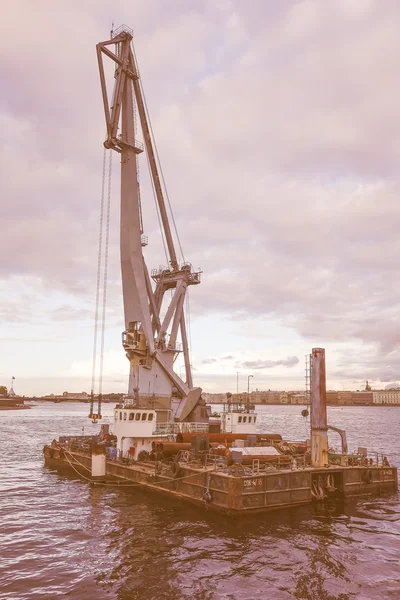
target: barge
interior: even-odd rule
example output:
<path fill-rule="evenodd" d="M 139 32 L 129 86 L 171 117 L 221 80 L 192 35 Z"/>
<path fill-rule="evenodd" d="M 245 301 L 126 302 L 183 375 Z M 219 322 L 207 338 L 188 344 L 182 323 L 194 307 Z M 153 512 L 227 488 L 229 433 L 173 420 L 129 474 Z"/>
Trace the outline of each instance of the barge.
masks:
<path fill-rule="evenodd" d="M 179 463 L 179 469 L 165 474 L 160 474 L 155 466 L 147 464 L 124 465 L 107 459 L 106 466 L 107 479 L 103 481 L 112 485 L 142 488 L 151 491 L 232 516 L 288 508 L 330 498 L 368 494 L 379 494 L 390 493 L 397 489 L 397 472 L 396 468 L 379 465 L 363 465 L 348 467 L 331 466 L 329 470 L 307 467 L 294 470 L 270 467 L 266 470 L 255 467 L 236 467 L 226 468 L 224 463 L 215 462 L 211 455 L 209 465 L 197 460 Z M 62 469 L 62 465 L 83 474 L 91 476 L 92 470 L 92 459 L 90 455 L 77 449 L 73 451 L 63 451 L 62 447 L 45 447 L 45 459 L 47 465 Z M 313 489 L 322 490 L 322 494 L 318 499 L 313 493 Z M 101 485 L 102 479 L 93 484 Z"/>
<path fill-rule="evenodd" d="M 301 442 L 283 441 L 281 434 L 262 434 L 257 429 L 257 416 L 251 406 L 234 407 L 228 394 L 226 406 L 219 418 L 212 417 L 202 397 L 202 389 L 194 386 L 186 325 L 186 294 L 189 286 L 199 286 L 201 270 L 194 270 L 190 262 L 178 259 L 174 237 L 179 239 L 173 217 L 174 236 L 168 215 L 172 213 L 159 164 L 135 55 L 131 44 L 133 35 L 129 28 L 123 26 L 111 33 L 110 39 L 96 45 L 107 133 L 104 145 L 110 156 L 108 183 L 104 180 L 106 171 L 104 162 L 100 227 L 109 225 L 109 212 L 104 220 L 104 189 L 111 189 L 111 153 L 118 152 L 121 160 L 120 250 L 125 326 L 122 336 L 122 345 L 130 366 L 128 394 L 115 408 L 112 433 L 103 425 L 99 434 L 91 437 L 63 436 L 43 448 L 46 466 L 68 471 L 95 485 L 114 485 L 147 490 L 192 503 L 200 507 L 235 515 L 246 514 L 323 501 L 328 498 L 370 493 L 377 494 L 397 491 L 397 469 L 389 464 L 387 457 L 369 455 L 365 448 L 349 455 L 345 432 L 327 423 L 326 396 L 325 351 L 316 347 L 310 356 L 310 438 Z M 145 204 L 141 201 L 138 171 L 138 156 L 146 151 L 164 247 L 168 265 L 148 271 L 144 252 L 149 240 L 144 233 Z M 99 383 L 102 379 L 103 354 L 97 362 L 96 348 L 104 346 L 106 271 L 101 277 L 101 267 L 108 264 L 108 242 L 102 250 L 101 241 L 108 238 L 108 231 L 100 229 L 97 282 L 103 281 L 103 315 L 99 318 L 99 288 L 97 289 L 92 393 L 89 417 L 96 424 L 101 418 L 101 382 L 99 388 L 97 411 L 94 407 L 94 379 L 96 364 L 100 366 Z M 112 60 L 115 66 L 113 100 L 109 106 L 103 56 Z M 341 452 L 331 453 L 328 446 L 328 429 L 338 433 L 341 438 Z M 181 352 L 183 356 L 184 378 L 175 371 L 175 362 Z M 135 139 L 138 123 L 143 136 L 144 144 Z M 101 344 L 97 345 L 97 324 L 102 324 Z"/>
<path fill-rule="evenodd" d="M 256 433 L 256 415 L 243 408 L 232 408 L 229 402 L 221 420 L 222 427 L 219 432 L 207 433 L 207 423 L 157 424 L 157 410 L 149 410 L 133 404 L 129 399 L 115 407 L 113 435 L 104 424 L 98 437 L 64 436 L 44 447 L 45 464 L 50 467 L 76 474 L 95 485 L 112 485 L 139 488 L 181 500 L 198 506 L 229 515 L 242 515 L 269 511 L 333 499 L 368 494 L 378 495 L 398 491 L 397 468 L 389 464 L 387 457 L 369 453 L 366 448 L 359 448 L 357 453 L 348 453 L 345 432 L 327 424 L 326 398 L 325 351 L 314 348 L 311 355 L 311 416 L 310 439 L 303 442 L 285 442 L 280 434 Z M 341 440 L 341 452 L 328 451 L 328 428 L 339 433 Z"/>

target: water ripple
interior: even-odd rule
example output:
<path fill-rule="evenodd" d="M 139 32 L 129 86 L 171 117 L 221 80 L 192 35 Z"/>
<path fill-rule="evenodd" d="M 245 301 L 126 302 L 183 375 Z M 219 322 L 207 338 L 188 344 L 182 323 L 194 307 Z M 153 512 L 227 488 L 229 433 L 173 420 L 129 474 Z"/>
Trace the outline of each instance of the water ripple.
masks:
<path fill-rule="evenodd" d="M 400 549 L 400 502 L 397 494 L 381 498 L 366 498 L 316 507 L 299 507 L 293 510 L 235 520 L 145 495 L 139 490 L 92 488 L 85 483 L 62 476 L 43 466 L 41 451 L 43 444 L 63 433 L 90 433 L 92 426 L 86 417 L 87 406 L 71 404 L 42 404 L 29 411 L 0 413 L 0 515 L 0 600 L 51 600 L 64 596 L 72 600 L 186 600 L 255 600 L 269 598 L 276 600 L 388 600 L 400 598 L 400 575 L 398 571 L 398 557 Z M 400 463 L 396 426 L 400 409 L 386 408 L 363 409 L 358 408 L 331 409 L 330 416 L 335 425 L 346 428 L 352 446 L 365 445 L 365 433 L 390 459 Z M 298 407 L 262 407 L 261 430 L 287 432 L 289 438 L 304 438 L 304 424 Z M 111 418 L 112 408 L 106 405 L 107 418 Z"/>

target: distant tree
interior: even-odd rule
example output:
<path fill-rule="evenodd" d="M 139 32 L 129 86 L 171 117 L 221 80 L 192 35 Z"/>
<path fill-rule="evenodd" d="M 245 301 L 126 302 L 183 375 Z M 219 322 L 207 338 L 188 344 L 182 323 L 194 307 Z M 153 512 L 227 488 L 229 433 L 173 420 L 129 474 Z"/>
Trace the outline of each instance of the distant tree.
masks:
<path fill-rule="evenodd" d="M 0 396 L 7 396 L 8 394 L 8 390 L 6 386 L 0 386 Z"/>

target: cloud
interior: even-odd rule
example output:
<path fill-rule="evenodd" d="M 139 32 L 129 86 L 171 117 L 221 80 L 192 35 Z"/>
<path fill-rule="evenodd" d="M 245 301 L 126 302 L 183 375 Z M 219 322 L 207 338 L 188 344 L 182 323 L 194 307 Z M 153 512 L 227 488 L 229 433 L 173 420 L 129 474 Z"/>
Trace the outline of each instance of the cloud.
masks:
<path fill-rule="evenodd" d="M 292 367 L 296 366 L 299 362 L 299 358 L 295 356 L 285 359 L 273 361 L 274 360 L 262 360 L 246 361 L 242 363 L 237 364 L 238 368 L 253 369 L 258 370 L 269 369 L 274 368 L 279 366 L 288 367 Z"/>
<path fill-rule="evenodd" d="M 65 305 L 56 309 L 52 312 L 51 319 L 54 321 L 74 321 L 85 320 L 93 318 L 93 312 L 82 308 L 78 309 Z"/>
<path fill-rule="evenodd" d="M 357 387 L 364 385 L 365 381 L 368 380 L 372 386 L 379 389 L 389 383 L 400 379 L 400 348 L 388 353 L 378 352 L 373 343 L 367 344 L 360 348 L 357 344 L 347 344 L 347 345 L 336 359 L 336 368 L 327 368 L 327 377 L 336 380 L 351 380 L 357 383 Z"/>
<path fill-rule="evenodd" d="M 15 342 L 20 344 L 23 343 L 35 343 L 33 344 L 42 343 L 62 343 L 62 339 L 58 340 L 42 338 L 33 338 L 19 337 L 11 338 L 1 337 L 0 342 L 11 343 Z"/>
<path fill-rule="evenodd" d="M 202 360 L 202 364 L 215 364 L 220 362 L 218 361 L 230 361 L 234 360 L 235 357 L 232 355 L 226 355 L 228 356 L 217 357 L 219 358 L 213 357 L 209 357 Z"/>
<path fill-rule="evenodd" d="M 400 41 L 396 27 L 400 13 L 399 4 L 393 0 L 326 3 L 319 0 L 201 2 L 197 0 L 164 4 L 153 0 L 135 4 L 122 0 L 113 13 L 117 23 L 134 23 L 136 51 L 160 155 L 186 259 L 203 268 L 202 284 L 190 293 L 193 318 L 206 315 L 229 319 L 245 333 L 249 347 L 257 332 L 251 333 L 250 324 L 278 324 L 291 330 L 304 343 L 357 344 L 355 366 L 345 366 L 346 345 L 335 356 L 337 377 L 342 379 L 370 371 L 374 376 L 398 379 L 395 365 L 380 357 L 397 356 L 400 347 L 399 314 L 400 283 L 397 276 L 400 239 L 397 232 L 400 212 L 397 166 L 400 161 L 400 124 L 398 116 Z M 0 253 L 0 322 L 17 326 L 69 319 L 71 323 L 91 319 L 96 281 L 96 262 L 104 119 L 94 48 L 97 42 L 108 37 L 108 4 L 103 0 L 82 4 L 78 24 L 73 7 L 67 1 L 34 3 L 18 0 L 10 4 L 7 21 L 0 24 L 0 74 L 3 92 L 0 107 L 1 144 L 0 175 L 2 186 Z M 119 266 L 119 164 L 114 157 L 108 305 L 112 323 L 123 320 Z M 165 262 L 144 159 L 140 168 L 145 231 L 150 237 L 145 257 L 150 269 Z M 204 365 L 237 358 L 231 345 L 217 350 L 222 358 L 200 358 Z M 271 368 L 270 361 L 251 361 L 254 369 Z M 70 39 L 73 32 L 74 44 L 61 44 L 59 39 Z M 8 24 L 18 22 L 18 38 Z"/>

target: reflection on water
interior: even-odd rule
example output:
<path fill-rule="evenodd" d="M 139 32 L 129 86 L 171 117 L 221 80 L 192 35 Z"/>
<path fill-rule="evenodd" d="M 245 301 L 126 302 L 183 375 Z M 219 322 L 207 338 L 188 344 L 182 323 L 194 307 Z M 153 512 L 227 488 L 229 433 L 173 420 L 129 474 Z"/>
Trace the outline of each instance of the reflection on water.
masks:
<path fill-rule="evenodd" d="M 64 596 L 72 600 L 135 599 L 146 600 L 195 598 L 200 600 L 235 599 L 297 599 L 302 600 L 399 599 L 400 503 L 397 495 L 381 498 L 366 497 L 352 502 L 337 502 L 315 507 L 303 507 L 244 519 L 231 519 L 134 490 L 91 487 L 85 483 L 58 475 L 43 466 L 41 452 L 43 444 L 62 433 L 80 434 L 83 425 L 89 433 L 92 426 L 85 417 L 86 405 L 41 405 L 30 411 L 0 413 L 0 482 L 1 537 L 0 546 L 0 599 L 53 599 Z M 400 415 L 400 409 L 388 408 L 363 409 L 358 407 L 331 411 L 331 422 L 346 429 L 351 446 L 364 445 L 368 431 L 368 443 L 400 463 L 396 424 Z M 262 407 L 261 426 L 263 431 L 287 432 L 291 438 L 304 438 L 304 426 L 299 407 Z M 112 407 L 106 406 L 107 415 L 111 417 Z"/>

